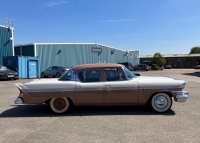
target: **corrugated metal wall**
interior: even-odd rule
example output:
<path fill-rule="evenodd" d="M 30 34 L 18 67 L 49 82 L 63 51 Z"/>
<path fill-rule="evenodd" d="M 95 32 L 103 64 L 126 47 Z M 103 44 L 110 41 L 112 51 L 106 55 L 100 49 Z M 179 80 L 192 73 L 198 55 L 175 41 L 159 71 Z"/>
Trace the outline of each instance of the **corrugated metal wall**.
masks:
<path fill-rule="evenodd" d="M 49 67 L 49 66 L 58 65 L 69 67 L 70 67 L 82 64 L 87 64 L 100 62 L 103 63 L 115 63 L 126 62 L 130 62 L 134 65 L 138 64 L 139 62 L 139 50 L 133 51 L 125 51 L 117 49 L 103 45 L 94 43 L 88 44 L 80 43 L 82 44 L 72 43 L 74 44 L 66 43 L 59 43 L 55 44 L 47 43 L 36 43 L 34 44 L 15 46 L 15 55 L 26 56 L 35 56 L 39 58 L 41 71 Z M 96 53 L 91 49 L 96 48 L 97 48 L 101 49 L 101 53 Z"/>
<path fill-rule="evenodd" d="M 138 59 L 136 60 L 134 56 L 139 55 L 139 51 L 131 51 L 132 54 L 133 52 L 133 57 L 131 57 L 124 51 L 117 49 L 98 44 L 36 44 L 36 53 L 38 57 L 40 60 L 40 69 L 43 70 L 49 67 L 49 66 L 58 65 L 69 67 L 75 66 L 81 64 L 87 64 L 100 62 L 103 63 L 111 63 L 126 62 L 130 62 L 130 61 L 134 64 L 138 64 Z M 102 53 L 98 54 L 99 53 L 92 52 L 92 48 L 102 48 Z"/>
<path fill-rule="evenodd" d="M 139 63 L 139 50 L 134 50 L 136 51 L 129 51 L 128 61 L 132 63 L 134 65 L 140 64 Z"/>
<path fill-rule="evenodd" d="M 3 26 L 0 26 L 0 65 L 4 64 L 3 63 L 2 59 L 4 55 L 5 56 L 12 56 L 13 52 L 12 54 L 12 41 L 9 39 L 13 36 L 12 35 L 11 29 Z"/>

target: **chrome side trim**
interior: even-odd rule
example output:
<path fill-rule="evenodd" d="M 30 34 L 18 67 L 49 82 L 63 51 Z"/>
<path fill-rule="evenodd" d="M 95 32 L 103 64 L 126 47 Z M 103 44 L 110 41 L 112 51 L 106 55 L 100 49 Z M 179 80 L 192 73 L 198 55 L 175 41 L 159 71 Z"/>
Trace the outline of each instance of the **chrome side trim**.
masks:
<path fill-rule="evenodd" d="M 177 100 L 177 102 L 181 103 L 186 102 L 186 101 L 188 97 L 189 92 L 185 91 L 172 91 L 172 94 L 175 95 L 175 96 Z"/>

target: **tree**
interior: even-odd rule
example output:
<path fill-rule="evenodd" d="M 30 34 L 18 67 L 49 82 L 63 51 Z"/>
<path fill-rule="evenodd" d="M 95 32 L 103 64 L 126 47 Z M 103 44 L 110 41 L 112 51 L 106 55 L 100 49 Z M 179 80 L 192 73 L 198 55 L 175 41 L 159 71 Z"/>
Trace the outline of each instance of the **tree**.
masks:
<path fill-rule="evenodd" d="M 155 68 L 157 70 L 163 70 L 164 69 L 164 65 L 166 62 L 165 57 L 161 57 L 163 56 L 158 52 L 154 54 L 153 58 L 153 62 L 155 65 L 154 69 Z"/>
<path fill-rule="evenodd" d="M 197 46 L 192 48 L 191 47 L 190 54 L 200 54 L 200 46 Z"/>

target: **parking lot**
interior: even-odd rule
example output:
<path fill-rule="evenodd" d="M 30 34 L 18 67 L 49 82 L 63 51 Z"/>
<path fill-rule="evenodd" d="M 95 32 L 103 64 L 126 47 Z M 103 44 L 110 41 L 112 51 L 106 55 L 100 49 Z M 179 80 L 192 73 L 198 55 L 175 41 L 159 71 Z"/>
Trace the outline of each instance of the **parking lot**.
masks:
<path fill-rule="evenodd" d="M 188 100 L 184 103 L 180 103 L 174 102 L 170 111 L 163 113 L 156 113 L 149 110 L 145 106 L 117 107 L 76 107 L 69 113 L 61 115 L 54 114 L 50 109 L 48 105 L 15 105 L 13 101 L 15 100 L 19 92 L 14 84 L 18 82 L 27 82 L 33 79 L 24 79 L 8 81 L 0 81 L 0 143 L 17 143 L 15 142 L 25 143 L 29 142 L 32 143 L 56 143 L 64 143 L 62 142 L 77 143 L 82 142 L 84 143 L 95 142 L 99 143 L 104 142 L 130 143 L 137 142 L 167 143 L 171 142 L 184 143 L 199 143 L 200 139 L 200 73 L 192 69 L 167 69 L 162 71 L 135 71 L 143 76 L 170 76 L 176 79 L 183 79 L 188 81 L 185 90 L 190 93 Z"/>

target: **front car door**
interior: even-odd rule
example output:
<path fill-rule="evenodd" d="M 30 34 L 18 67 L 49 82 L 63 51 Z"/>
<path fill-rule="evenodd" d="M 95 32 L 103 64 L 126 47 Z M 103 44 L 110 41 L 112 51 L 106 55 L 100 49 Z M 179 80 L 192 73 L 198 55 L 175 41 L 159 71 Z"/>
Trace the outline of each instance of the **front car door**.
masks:
<path fill-rule="evenodd" d="M 79 105 L 102 105 L 103 103 L 103 94 L 104 84 L 102 81 L 101 70 L 99 69 L 91 69 L 87 70 L 83 70 L 78 73 L 78 80 L 76 83 L 76 104 Z"/>
<path fill-rule="evenodd" d="M 53 66 L 49 67 L 46 71 L 45 69 L 45 75 L 47 76 L 51 76 L 51 73 L 53 69 Z"/>
<path fill-rule="evenodd" d="M 133 78 L 130 80 L 127 76 L 123 69 L 119 68 L 106 68 L 105 70 L 104 68 L 104 73 L 106 80 L 104 83 L 105 88 L 104 103 L 104 104 L 109 105 L 120 105 L 133 104 L 138 104 L 138 83 L 136 77 L 135 79 Z M 130 72 L 127 68 L 126 70 L 127 70 Z"/>

